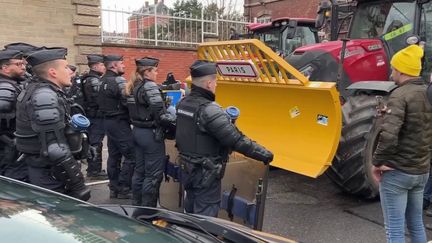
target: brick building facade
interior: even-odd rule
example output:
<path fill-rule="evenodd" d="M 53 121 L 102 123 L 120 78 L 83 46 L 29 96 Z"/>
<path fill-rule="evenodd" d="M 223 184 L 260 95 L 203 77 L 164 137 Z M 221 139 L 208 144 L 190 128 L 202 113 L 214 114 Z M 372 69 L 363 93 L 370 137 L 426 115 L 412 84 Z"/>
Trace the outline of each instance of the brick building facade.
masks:
<path fill-rule="evenodd" d="M 165 5 L 163 0 L 160 1 L 156 0 L 154 4 L 150 5 L 147 0 L 144 5 L 139 9 L 134 11 L 134 13 L 128 19 L 128 32 L 130 38 L 145 38 L 149 34 L 145 32 L 151 31 L 151 27 L 155 26 L 155 11 L 158 16 L 157 21 L 160 26 L 168 22 L 169 20 L 168 18 L 160 17 L 169 14 L 169 8 Z"/>
<path fill-rule="evenodd" d="M 320 0 L 244 0 L 244 15 L 250 22 L 254 22 L 255 18 L 259 22 L 269 22 L 274 19 L 282 17 L 300 17 L 315 18 L 318 6 Z"/>

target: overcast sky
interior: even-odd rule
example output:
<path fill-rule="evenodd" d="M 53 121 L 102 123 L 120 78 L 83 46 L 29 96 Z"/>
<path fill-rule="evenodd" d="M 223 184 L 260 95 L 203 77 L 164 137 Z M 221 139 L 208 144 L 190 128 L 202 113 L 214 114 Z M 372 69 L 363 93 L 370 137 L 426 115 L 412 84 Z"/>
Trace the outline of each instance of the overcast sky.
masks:
<path fill-rule="evenodd" d="M 150 4 L 154 4 L 154 0 L 108 0 L 102 0 L 102 8 L 105 9 L 130 10 L 132 11 L 138 9 L 146 3 L 144 2 L 148 1 L 149 3 Z M 242 12 L 243 12 L 243 6 L 244 0 L 226 0 L 225 3 L 229 3 L 230 2 L 234 5 L 235 5 L 237 11 Z M 168 6 L 168 7 L 172 7 L 176 0 L 164 0 L 164 4 Z M 199 1 L 205 4 L 206 4 L 210 2 L 220 2 L 220 0 L 205 0 L 203 1 Z M 157 0 L 160 1 L 162 0 Z"/>
<path fill-rule="evenodd" d="M 128 32 L 128 23 L 127 18 L 131 15 L 126 13 L 115 13 L 111 11 L 102 11 L 102 27 L 104 31 L 120 33 L 124 33 Z M 102 9 L 109 10 L 115 10 L 120 11 L 131 12 L 137 10 L 144 5 L 146 1 L 150 4 L 154 4 L 154 0 L 105 0 L 101 0 Z M 200 2 L 207 6 L 208 3 L 215 2 L 219 3 L 221 2 L 225 2 L 226 6 L 235 5 L 238 12 L 243 12 L 243 0 L 201 0 Z M 172 8 L 176 0 L 164 0 L 164 4 Z"/>

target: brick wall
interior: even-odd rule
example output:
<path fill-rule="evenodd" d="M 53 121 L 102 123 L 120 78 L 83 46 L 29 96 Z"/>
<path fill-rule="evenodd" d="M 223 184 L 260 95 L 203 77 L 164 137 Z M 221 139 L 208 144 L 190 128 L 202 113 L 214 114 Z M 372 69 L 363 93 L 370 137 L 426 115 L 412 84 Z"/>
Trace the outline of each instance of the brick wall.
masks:
<path fill-rule="evenodd" d="M 130 75 L 135 72 L 135 59 L 141 58 L 146 56 L 153 57 L 157 58 L 161 60 L 158 67 L 158 80 L 164 81 L 168 72 L 173 72 L 176 79 L 183 81 L 189 74 L 189 67 L 197 58 L 196 50 L 187 50 L 169 49 L 143 48 L 131 47 L 109 46 L 104 45 L 102 48 L 103 55 L 112 54 L 123 55 L 124 57 L 126 67 L 125 78 L 129 79 Z"/>
<path fill-rule="evenodd" d="M 253 21 L 253 17 L 259 17 L 264 14 L 270 15 L 272 19 L 283 17 L 302 17 L 315 18 L 317 9 L 318 8 L 319 0 L 245 0 L 244 8 L 244 12 L 246 17 Z"/>

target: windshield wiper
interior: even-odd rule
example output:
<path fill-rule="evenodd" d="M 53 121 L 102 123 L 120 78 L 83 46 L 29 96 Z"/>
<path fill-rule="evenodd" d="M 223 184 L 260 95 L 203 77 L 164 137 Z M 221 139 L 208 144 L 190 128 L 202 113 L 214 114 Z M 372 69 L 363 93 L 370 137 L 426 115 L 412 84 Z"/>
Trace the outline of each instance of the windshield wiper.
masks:
<path fill-rule="evenodd" d="M 193 228 L 198 230 L 204 233 L 212 238 L 218 242 L 223 242 L 215 236 L 196 223 L 191 220 L 188 220 L 184 218 L 180 217 L 176 215 L 171 215 L 167 216 L 164 212 L 160 212 L 150 215 L 141 215 L 135 218 L 140 221 L 144 220 L 145 221 L 150 220 L 161 219 L 165 221 L 170 223 L 189 227 L 193 225 Z M 138 212 L 141 209 L 137 209 Z"/>
<path fill-rule="evenodd" d="M 223 242 L 220 237 L 229 241 L 236 242 L 249 243 L 255 243 L 258 239 L 252 237 L 228 227 L 209 221 L 204 218 L 198 218 L 198 216 L 190 215 L 185 214 L 179 215 L 175 213 L 160 211 L 156 211 L 156 213 L 149 215 L 145 213 L 148 209 L 141 208 L 134 212 L 134 218 L 138 220 L 144 220 L 146 221 L 160 219 L 172 224 L 182 226 L 193 229 L 198 230 L 210 236 L 218 242 Z M 143 210 L 144 213 L 140 213 L 139 210 Z"/>

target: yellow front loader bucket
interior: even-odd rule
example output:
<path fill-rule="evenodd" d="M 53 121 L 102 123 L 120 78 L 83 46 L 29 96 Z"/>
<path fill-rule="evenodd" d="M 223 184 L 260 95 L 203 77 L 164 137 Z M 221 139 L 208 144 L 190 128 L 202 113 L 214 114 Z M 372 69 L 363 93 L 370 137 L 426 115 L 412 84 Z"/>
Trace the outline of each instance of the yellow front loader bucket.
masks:
<path fill-rule="evenodd" d="M 236 41 L 215 42 L 201 43 L 198 49 L 198 58 L 202 60 L 209 60 L 218 63 L 218 80 L 216 96 L 217 101 L 222 107 L 235 106 L 240 109 L 240 116 L 237 122 L 238 127 L 248 136 L 272 151 L 275 156 L 272 165 L 284 169 L 312 177 L 316 177 L 320 175 L 330 166 L 338 145 L 341 132 L 341 107 L 336 84 L 332 82 L 312 82 L 285 61 L 259 40 L 240 40 Z"/>

